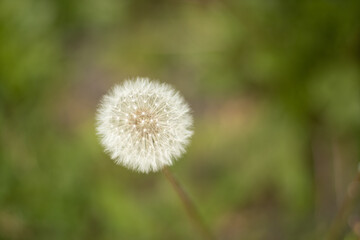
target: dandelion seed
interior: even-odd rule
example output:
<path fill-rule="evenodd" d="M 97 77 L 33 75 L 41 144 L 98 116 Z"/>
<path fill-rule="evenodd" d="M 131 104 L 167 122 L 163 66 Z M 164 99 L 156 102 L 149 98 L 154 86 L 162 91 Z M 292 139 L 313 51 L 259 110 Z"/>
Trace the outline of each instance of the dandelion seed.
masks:
<path fill-rule="evenodd" d="M 106 151 L 116 163 L 120 164 L 130 169 L 146 173 L 159 171 L 165 166 L 169 166 L 184 153 L 187 144 L 193 133 L 192 128 L 192 118 L 189 107 L 183 98 L 169 85 L 156 82 L 152 82 L 146 78 L 138 78 L 135 80 L 125 81 L 123 85 L 117 85 L 107 94 L 103 98 L 97 113 L 97 132 Z M 114 126 L 121 131 L 113 131 Z M 120 121 L 115 121 L 110 119 L 117 119 Z M 156 136 L 154 140 L 151 136 Z"/>

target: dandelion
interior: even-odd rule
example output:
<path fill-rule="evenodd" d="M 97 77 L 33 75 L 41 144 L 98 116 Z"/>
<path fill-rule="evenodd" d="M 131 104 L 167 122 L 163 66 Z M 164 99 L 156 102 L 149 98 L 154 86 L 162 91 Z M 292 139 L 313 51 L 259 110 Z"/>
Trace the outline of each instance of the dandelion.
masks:
<path fill-rule="evenodd" d="M 193 133 L 192 128 L 192 117 L 190 114 L 190 108 L 181 95 L 173 89 L 170 85 L 149 80 L 148 78 L 138 78 L 134 80 L 125 81 L 123 85 L 117 85 L 104 96 L 97 113 L 97 132 L 106 151 L 116 163 L 133 170 L 146 173 L 159 171 L 166 166 L 169 166 L 185 152 L 185 149 Z"/>
<path fill-rule="evenodd" d="M 161 170 L 177 194 L 184 206 L 187 213 L 196 227 L 205 239 L 213 239 L 211 233 L 203 222 L 195 206 L 167 166 L 172 165 L 174 160 L 178 159 L 184 152 L 189 140 L 193 133 L 192 128 L 193 122 L 189 107 L 181 95 L 173 89 L 170 85 L 152 81 L 147 78 L 138 78 L 135 80 L 128 80 L 122 85 L 117 85 L 104 96 L 97 113 L 97 132 L 106 151 L 116 163 L 136 171 L 147 173 L 151 171 L 155 172 Z"/>

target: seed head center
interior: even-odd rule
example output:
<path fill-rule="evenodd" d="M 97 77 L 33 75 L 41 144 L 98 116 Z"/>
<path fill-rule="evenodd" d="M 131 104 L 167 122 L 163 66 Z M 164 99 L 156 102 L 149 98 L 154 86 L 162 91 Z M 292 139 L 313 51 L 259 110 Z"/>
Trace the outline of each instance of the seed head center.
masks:
<path fill-rule="evenodd" d="M 144 137 L 147 136 L 151 136 L 156 134 L 159 132 L 158 121 L 155 117 L 150 111 L 142 109 L 137 109 L 131 116 L 129 120 L 129 123 L 136 132 L 140 133 L 140 135 Z"/>

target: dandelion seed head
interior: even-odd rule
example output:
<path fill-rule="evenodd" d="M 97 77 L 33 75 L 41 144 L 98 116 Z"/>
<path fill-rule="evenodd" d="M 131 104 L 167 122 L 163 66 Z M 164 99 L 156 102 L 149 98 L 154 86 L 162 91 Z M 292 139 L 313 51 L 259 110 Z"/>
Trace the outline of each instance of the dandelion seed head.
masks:
<path fill-rule="evenodd" d="M 189 107 L 181 95 L 173 89 L 170 85 L 152 81 L 147 78 L 138 78 L 126 81 L 121 85 L 117 85 L 104 96 L 98 109 L 97 116 L 97 132 L 106 151 L 115 162 L 133 170 L 146 173 L 159 171 L 165 166 L 169 166 L 185 152 L 185 149 L 193 133 L 192 128 L 193 122 Z"/>

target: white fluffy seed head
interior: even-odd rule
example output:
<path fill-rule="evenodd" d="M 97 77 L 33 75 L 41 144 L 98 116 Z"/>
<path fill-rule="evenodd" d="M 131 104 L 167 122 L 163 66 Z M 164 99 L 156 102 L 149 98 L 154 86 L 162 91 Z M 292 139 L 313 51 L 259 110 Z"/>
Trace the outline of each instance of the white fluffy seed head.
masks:
<path fill-rule="evenodd" d="M 98 109 L 97 116 L 97 132 L 106 151 L 116 163 L 136 171 L 147 173 L 151 171 L 155 172 L 160 170 L 165 166 L 170 165 L 183 154 L 191 136 L 193 135 L 192 126 L 193 121 L 188 105 L 180 94 L 173 89 L 170 85 L 149 80 L 148 78 L 136 78 L 138 79 L 125 81 L 122 85 L 117 85 L 104 96 Z"/>

